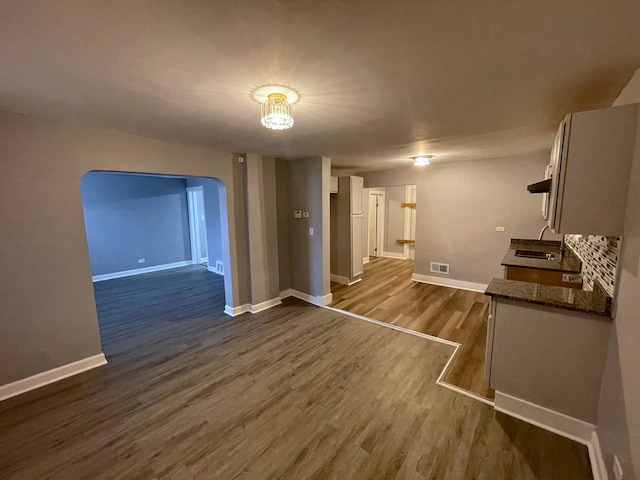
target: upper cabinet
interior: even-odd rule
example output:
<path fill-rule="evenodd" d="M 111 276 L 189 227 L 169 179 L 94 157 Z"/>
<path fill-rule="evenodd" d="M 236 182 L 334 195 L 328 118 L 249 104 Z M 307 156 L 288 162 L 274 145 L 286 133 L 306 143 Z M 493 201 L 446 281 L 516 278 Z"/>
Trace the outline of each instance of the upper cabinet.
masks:
<path fill-rule="evenodd" d="M 330 179 L 330 193 L 338 193 L 338 187 L 339 183 L 338 181 L 338 177 L 334 176 L 331 176 Z"/>
<path fill-rule="evenodd" d="M 569 234 L 589 234 L 609 236 L 618 236 L 622 234 L 630 170 L 636 142 L 640 104 L 623 106 L 571 114 L 567 116 L 560 126 L 552 152 L 550 169 L 551 185 L 547 199 L 549 227 L 556 233 Z"/>
<path fill-rule="evenodd" d="M 364 181 L 363 177 L 353 176 L 349 177 L 350 181 L 351 203 L 351 214 L 362 214 L 364 210 L 363 205 L 363 195 Z"/>

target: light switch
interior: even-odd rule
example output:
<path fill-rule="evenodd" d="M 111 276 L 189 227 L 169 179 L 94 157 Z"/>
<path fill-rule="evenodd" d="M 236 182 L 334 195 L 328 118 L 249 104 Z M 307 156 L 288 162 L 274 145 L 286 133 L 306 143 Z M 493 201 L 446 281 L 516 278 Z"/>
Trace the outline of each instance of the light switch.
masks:
<path fill-rule="evenodd" d="M 496 229 L 497 232 L 503 232 L 505 231 L 505 227 L 503 226 L 497 226 Z"/>
<path fill-rule="evenodd" d="M 309 218 L 309 212 L 303 212 L 302 216 L 304 217 L 302 218 Z"/>
<path fill-rule="evenodd" d="M 314 231 L 313 227 L 310 227 L 309 230 L 309 235 L 312 236 L 313 236 L 314 232 Z"/>
<path fill-rule="evenodd" d="M 300 210 L 294 210 L 294 218 L 298 218 L 296 219 L 302 218 L 302 211 Z"/>

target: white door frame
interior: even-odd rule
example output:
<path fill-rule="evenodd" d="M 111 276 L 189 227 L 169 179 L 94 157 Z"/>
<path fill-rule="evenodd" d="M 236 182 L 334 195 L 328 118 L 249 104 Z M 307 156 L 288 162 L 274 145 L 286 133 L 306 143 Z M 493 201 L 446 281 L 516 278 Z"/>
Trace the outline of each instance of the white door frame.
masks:
<path fill-rule="evenodd" d="M 199 220 L 200 215 L 205 215 L 205 212 L 200 212 L 198 208 L 197 195 L 199 193 L 203 195 L 203 206 L 204 204 L 203 186 L 197 186 L 195 187 L 187 187 L 187 197 L 190 241 L 191 245 L 191 257 L 192 264 L 200 264 L 202 260 L 202 247 L 200 237 L 199 227 L 200 223 Z M 206 231 L 205 233 L 205 243 L 206 241 Z M 207 259 L 207 266 L 208 264 L 208 257 Z"/>
<path fill-rule="evenodd" d="M 377 223 L 377 227 L 375 230 L 377 234 L 376 242 L 375 243 L 378 247 L 377 257 L 381 257 L 384 256 L 384 239 L 385 225 L 384 221 L 385 217 L 386 199 L 386 195 L 384 190 L 369 189 L 369 201 L 371 196 L 382 197 L 378 198 L 379 202 L 377 212 L 375 216 Z M 367 244 L 367 251 L 369 257 L 373 252 L 369 251 L 370 238 L 372 227 L 372 225 L 369 225 L 367 236 L 368 239 Z"/>

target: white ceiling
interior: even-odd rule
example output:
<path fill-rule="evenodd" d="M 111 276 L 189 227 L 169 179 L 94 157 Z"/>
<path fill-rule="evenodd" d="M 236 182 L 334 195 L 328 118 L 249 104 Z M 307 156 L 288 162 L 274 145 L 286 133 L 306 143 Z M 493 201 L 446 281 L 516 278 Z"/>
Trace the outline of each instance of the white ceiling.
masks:
<path fill-rule="evenodd" d="M 455 161 L 526 154 L 548 150 L 557 124 L 566 113 L 609 105 L 640 64 L 640 0 L 569 0 L 455 1 L 399 0 L 107 0 L 0 0 L 0 109 L 107 126 L 147 136 L 203 144 L 228 151 L 261 153 L 286 158 L 322 155 L 331 158 L 335 169 L 376 170 L 406 165 L 408 157 L 422 153 L 436 155 L 435 161 Z M 260 126 L 258 105 L 250 98 L 253 89 L 273 82 L 297 89 L 301 97 L 294 109 L 296 124 L 290 131 L 271 132 Z"/>

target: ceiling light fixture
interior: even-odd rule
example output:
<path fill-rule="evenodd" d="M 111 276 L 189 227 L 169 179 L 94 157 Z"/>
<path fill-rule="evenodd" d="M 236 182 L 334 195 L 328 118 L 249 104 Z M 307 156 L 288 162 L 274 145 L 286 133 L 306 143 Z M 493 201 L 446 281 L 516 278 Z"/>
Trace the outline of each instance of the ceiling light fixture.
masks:
<path fill-rule="evenodd" d="M 253 98 L 261 104 L 261 122 L 264 127 L 274 130 L 283 130 L 291 128 L 295 122 L 292 113 L 292 104 L 296 102 L 298 98 L 297 93 L 291 89 L 279 86 L 266 86 L 258 88 L 253 94 Z"/>
<path fill-rule="evenodd" d="M 430 164 L 430 159 L 434 156 L 430 155 L 423 155 L 425 156 L 421 156 L 413 157 L 415 167 L 416 166 L 425 166 Z"/>

